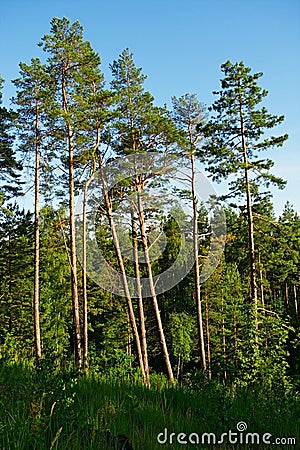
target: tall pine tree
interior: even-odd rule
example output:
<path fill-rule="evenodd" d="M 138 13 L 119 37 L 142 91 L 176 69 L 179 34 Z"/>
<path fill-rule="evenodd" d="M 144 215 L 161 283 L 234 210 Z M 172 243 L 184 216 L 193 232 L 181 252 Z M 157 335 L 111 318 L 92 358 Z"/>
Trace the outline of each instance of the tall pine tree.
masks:
<path fill-rule="evenodd" d="M 84 147 L 89 145 L 89 138 L 86 132 L 86 125 L 87 115 L 85 99 L 89 97 L 93 90 L 92 80 L 97 80 L 101 75 L 99 71 L 100 57 L 92 48 L 89 42 L 83 39 L 83 28 L 78 21 L 71 24 L 69 19 L 65 18 L 54 18 L 51 22 L 51 28 L 50 35 L 45 35 L 40 44 L 49 55 L 47 63 L 47 69 L 55 79 L 56 88 L 51 112 L 53 137 L 56 143 L 57 155 L 62 165 L 66 167 L 68 175 L 69 231 L 70 258 L 73 312 L 75 359 L 76 365 L 80 368 L 82 363 L 81 336 L 78 293 L 78 279 L 76 261 L 76 255 L 75 206 L 74 201 L 75 191 L 76 169 L 79 165 L 80 155 Z"/>
<path fill-rule="evenodd" d="M 268 93 L 257 84 L 262 73 L 251 74 L 251 69 L 245 66 L 243 62 L 232 64 L 229 60 L 220 67 L 225 76 L 221 81 L 221 90 L 215 93 L 219 97 L 213 104 L 212 109 L 215 114 L 203 129 L 204 133 L 209 140 L 203 151 L 203 155 L 207 161 L 207 166 L 212 175 L 214 180 L 229 179 L 229 193 L 226 197 L 245 197 L 247 214 L 250 279 L 250 295 L 253 303 L 256 326 L 257 328 L 257 312 L 258 302 L 253 213 L 253 196 L 259 195 L 259 186 L 264 185 L 268 188 L 270 184 L 283 188 L 285 184 L 283 180 L 269 173 L 273 165 L 272 159 L 260 157 L 261 152 L 272 147 L 282 146 L 288 135 L 276 137 L 264 136 L 266 130 L 270 129 L 283 122 L 284 117 L 269 114 L 265 107 L 257 107 Z"/>

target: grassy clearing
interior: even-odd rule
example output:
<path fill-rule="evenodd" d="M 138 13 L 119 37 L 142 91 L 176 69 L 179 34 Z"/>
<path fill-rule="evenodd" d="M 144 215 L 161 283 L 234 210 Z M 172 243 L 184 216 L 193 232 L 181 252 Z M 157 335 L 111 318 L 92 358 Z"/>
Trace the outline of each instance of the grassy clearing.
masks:
<path fill-rule="evenodd" d="M 249 432 L 269 433 L 276 437 L 294 437 L 300 440 L 300 407 L 296 397 L 246 389 L 236 391 L 209 383 L 200 383 L 194 390 L 176 386 L 171 386 L 157 377 L 153 381 L 150 389 L 146 388 L 138 381 L 107 379 L 98 375 L 76 377 L 72 372 L 55 374 L 45 368 L 36 372 L 29 365 L 18 363 L 4 363 L 0 361 L 0 450 L 30 449 L 47 450 L 57 449 L 62 450 L 96 449 L 101 450 L 122 448 L 120 435 L 127 435 L 134 450 L 178 449 L 185 448 L 195 449 L 228 448 L 242 449 L 261 448 L 298 448 L 293 445 L 269 446 L 234 445 L 230 444 L 218 445 L 182 445 L 174 443 L 162 445 L 157 442 L 157 435 L 167 428 L 169 433 L 197 433 L 214 432 L 218 437 L 229 430 L 236 431 L 237 423 L 243 421 L 247 423 Z"/>

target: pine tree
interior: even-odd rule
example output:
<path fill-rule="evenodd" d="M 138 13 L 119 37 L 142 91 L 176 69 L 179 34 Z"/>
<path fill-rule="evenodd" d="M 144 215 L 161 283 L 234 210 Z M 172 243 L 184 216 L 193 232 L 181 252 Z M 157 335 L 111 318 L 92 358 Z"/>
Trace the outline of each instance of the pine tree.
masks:
<path fill-rule="evenodd" d="M 49 55 L 47 69 L 55 79 L 56 89 L 52 109 L 51 117 L 53 122 L 52 129 L 56 131 L 53 137 L 61 151 L 57 156 L 61 159 L 63 165 L 67 164 L 68 176 L 69 206 L 69 237 L 72 295 L 74 330 L 75 352 L 75 363 L 80 369 L 82 362 L 81 337 L 78 292 L 78 280 L 76 262 L 76 253 L 75 208 L 74 204 L 76 169 L 77 159 L 80 155 L 83 147 L 88 143 L 88 137 L 85 132 L 86 119 L 85 100 L 91 94 L 93 87 L 91 80 L 99 78 L 99 71 L 100 57 L 93 50 L 89 42 L 83 40 L 83 29 L 77 20 L 73 25 L 66 17 L 60 19 L 55 17 L 51 22 L 51 34 L 43 37 L 40 44 Z"/>
<path fill-rule="evenodd" d="M 13 147 L 14 137 L 12 133 L 12 130 L 15 125 L 16 117 L 16 113 L 1 106 L 2 100 L 2 91 L 4 80 L 0 77 L 0 208 L 4 202 L 13 196 L 20 194 L 20 171 L 22 168 L 21 162 L 17 161 Z"/>
<path fill-rule="evenodd" d="M 20 63 L 20 78 L 13 81 L 17 89 L 17 97 L 13 100 L 17 106 L 18 118 L 18 135 L 20 144 L 19 148 L 31 164 L 34 160 L 34 188 L 35 242 L 34 283 L 33 316 L 36 356 L 38 361 L 42 358 L 42 354 L 40 328 L 39 287 L 40 245 L 40 222 L 39 215 L 41 158 L 43 158 L 43 165 L 45 168 L 46 155 L 43 151 L 45 138 L 46 128 L 45 120 L 48 101 L 52 94 L 51 89 L 51 80 L 44 67 L 41 63 L 39 59 L 31 59 L 31 66 L 24 63 Z"/>
<path fill-rule="evenodd" d="M 174 127 L 165 109 L 156 107 L 152 104 L 154 100 L 149 92 L 145 91 L 143 85 L 145 78 L 140 69 L 135 66 L 132 55 L 127 48 L 111 66 L 113 77 L 111 85 L 117 98 L 117 110 L 119 114 L 114 124 L 115 138 L 112 142 L 115 151 L 123 155 L 137 154 L 143 152 L 160 152 L 165 151 L 174 141 Z M 145 189 L 148 174 L 137 174 L 132 174 L 132 189 L 136 196 L 136 206 L 140 235 L 149 285 L 149 289 L 155 313 L 160 341 L 163 356 L 169 379 L 173 381 L 173 374 L 168 351 L 154 283 L 148 242 L 144 208 L 142 195 Z M 141 335 L 145 336 L 144 328 Z M 142 328 L 144 326 L 141 319 Z M 144 347 L 144 355 L 146 350 Z"/>
<path fill-rule="evenodd" d="M 259 110 L 258 106 L 267 95 L 267 91 L 260 88 L 257 83 L 262 73 L 251 74 L 251 69 L 245 66 L 243 62 L 233 64 L 229 61 L 221 66 L 224 77 L 221 81 L 221 91 L 215 93 L 219 98 L 214 102 L 212 109 L 216 114 L 203 129 L 204 135 L 210 139 L 202 152 L 207 161 L 207 167 L 214 180 L 229 179 L 229 193 L 226 197 L 246 197 L 246 205 L 248 228 L 248 246 L 250 274 L 250 295 L 254 305 L 256 326 L 257 328 L 257 308 L 258 304 L 257 281 L 254 234 L 253 204 L 253 196 L 258 195 L 260 186 L 264 185 L 268 188 L 271 183 L 282 189 L 285 184 L 283 180 L 271 174 L 270 170 L 273 165 L 273 161 L 267 158 L 259 158 L 260 152 L 271 147 L 282 146 L 288 135 L 277 137 L 264 137 L 264 132 L 283 122 L 285 117 L 270 115 L 264 106 Z"/>

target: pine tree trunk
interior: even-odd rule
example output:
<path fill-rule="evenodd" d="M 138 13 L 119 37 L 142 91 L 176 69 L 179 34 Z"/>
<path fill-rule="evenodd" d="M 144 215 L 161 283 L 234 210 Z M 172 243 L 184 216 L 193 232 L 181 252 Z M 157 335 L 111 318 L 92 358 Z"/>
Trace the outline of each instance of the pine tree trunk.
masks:
<path fill-rule="evenodd" d="M 227 378 L 227 367 L 226 369 L 227 364 L 226 347 L 226 341 L 225 328 L 224 309 L 224 303 L 223 294 L 222 297 L 222 339 L 223 355 L 223 359 L 224 369 L 223 373 L 224 379 L 224 384 L 226 384 Z"/>
<path fill-rule="evenodd" d="M 166 367 L 169 380 L 173 382 L 174 377 L 166 342 L 159 308 L 153 278 L 150 256 L 149 255 L 147 238 L 146 234 L 144 213 L 142 200 L 141 193 L 143 186 L 137 181 L 136 185 L 138 205 L 138 213 L 141 236 L 144 254 L 147 273 L 148 278 L 149 282 L 150 293 L 152 298 L 153 305 L 156 318 L 158 330 L 163 357 Z"/>
<path fill-rule="evenodd" d="M 180 377 L 181 359 L 181 355 L 180 352 L 178 356 L 177 369 L 177 374 L 176 378 L 178 382 Z"/>
<path fill-rule="evenodd" d="M 136 322 L 134 312 L 131 296 L 129 288 L 123 259 L 121 251 L 118 237 L 115 224 L 113 217 L 112 210 L 112 206 L 108 191 L 105 177 L 101 158 L 100 156 L 98 157 L 100 169 L 100 173 L 102 185 L 102 191 L 105 204 L 106 212 L 112 234 L 113 242 L 119 267 L 122 276 L 124 295 L 126 299 L 129 317 L 136 345 L 140 368 L 144 382 L 146 382 L 146 378 L 140 339 Z"/>
<path fill-rule="evenodd" d="M 35 215 L 35 228 L 34 232 L 35 238 L 34 265 L 34 295 L 33 306 L 34 328 L 35 349 L 37 361 L 41 360 L 42 354 L 41 348 L 40 325 L 39 295 L 39 276 L 40 254 L 40 234 L 39 211 L 39 173 L 40 169 L 39 154 L 39 145 L 38 141 L 39 133 L 39 118 L 38 104 L 36 100 L 35 107 L 35 133 L 36 137 L 35 154 L 35 209 L 34 207 Z"/>
<path fill-rule="evenodd" d="M 13 327 L 12 304 L 12 265 L 11 244 L 11 238 L 10 229 L 8 232 L 8 268 L 7 266 L 8 272 L 8 290 L 9 298 L 8 296 L 9 316 L 9 331 L 11 334 Z"/>
<path fill-rule="evenodd" d="M 128 309 L 126 309 L 127 327 L 127 342 L 126 351 L 128 356 L 131 356 L 132 354 L 131 336 L 131 328 L 130 319 L 128 311 Z M 130 363 L 130 368 L 131 366 L 131 361 Z"/>
<path fill-rule="evenodd" d="M 245 134 L 245 129 L 243 113 L 242 108 L 242 101 L 240 97 L 240 118 L 242 146 L 243 157 L 245 169 L 244 171 L 245 175 L 246 200 L 247 208 L 248 229 L 249 245 L 250 269 L 250 293 L 254 308 L 256 335 L 256 342 L 258 338 L 257 334 L 258 330 L 258 298 L 257 289 L 256 272 L 255 253 L 254 232 L 253 213 L 252 208 L 251 195 L 249 173 L 249 163 L 247 153 L 247 148 Z"/>
<path fill-rule="evenodd" d="M 289 301 L 289 293 L 288 284 L 286 281 L 285 286 L 285 297 L 286 311 L 288 315 L 289 313 L 290 308 Z"/>
<path fill-rule="evenodd" d="M 260 284 L 261 300 L 261 304 L 264 311 L 265 308 L 264 289 L 263 280 L 263 271 L 261 267 L 261 258 L 259 253 L 258 255 L 259 268 L 260 280 Z"/>
<path fill-rule="evenodd" d="M 87 182 L 84 189 L 83 210 L 83 219 L 82 242 L 82 278 L 83 300 L 83 362 L 84 372 L 87 373 L 88 369 L 88 308 L 87 289 L 86 266 L 86 220 L 87 186 Z"/>
<path fill-rule="evenodd" d="M 87 200 L 87 196 L 88 188 L 94 177 L 95 168 L 95 163 L 94 163 L 91 175 L 85 184 L 84 190 L 83 205 L 83 218 L 82 241 L 82 279 L 83 301 L 83 362 L 84 372 L 87 373 L 88 371 L 88 305 L 87 286 L 86 265 L 87 261 L 86 242 L 86 232 Z"/>
<path fill-rule="evenodd" d="M 70 216 L 69 220 L 70 234 L 70 249 L 71 271 L 72 294 L 73 312 L 73 316 L 75 344 L 75 363 L 80 370 L 82 364 L 81 345 L 80 314 L 79 313 L 78 289 L 77 270 L 76 247 L 75 239 L 76 241 L 75 226 L 75 216 L 74 193 L 74 170 L 73 151 L 72 140 L 70 136 L 69 151 L 69 212 Z"/>
<path fill-rule="evenodd" d="M 208 371 L 208 375 L 210 381 L 212 376 L 211 369 L 211 360 L 210 343 L 210 339 L 209 320 L 209 310 L 207 298 L 206 296 L 205 308 L 206 318 L 206 330 L 207 348 L 207 357 Z"/>
<path fill-rule="evenodd" d="M 198 227 L 198 203 L 196 195 L 195 184 L 195 162 L 194 155 L 192 152 L 190 158 L 191 159 L 192 181 L 192 187 L 193 209 L 193 246 L 195 265 L 195 286 L 196 298 L 197 318 L 198 338 L 201 363 L 203 370 L 206 370 L 206 360 L 205 347 L 203 327 L 202 308 L 200 285 L 199 257 L 199 250 Z"/>
<path fill-rule="evenodd" d="M 236 310 L 234 309 L 233 323 L 234 329 L 234 365 L 236 369 L 237 367 L 237 323 Z"/>
<path fill-rule="evenodd" d="M 294 300 L 295 310 L 296 323 L 298 323 L 298 307 L 297 292 L 296 285 L 293 285 Z"/>
<path fill-rule="evenodd" d="M 74 352 L 75 360 L 75 364 L 79 370 L 82 364 L 81 339 L 80 320 L 79 310 L 78 291 L 77 269 L 76 248 L 75 216 L 74 193 L 74 155 L 73 132 L 69 119 L 66 119 L 68 149 L 69 189 L 69 219 L 70 255 L 71 275 L 72 297 L 73 323 Z M 65 72 L 66 68 L 64 68 L 62 76 L 62 90 L 63 110 L 65 115 L 68 116 L 68 106 L 65 83 Z"/>
<path fill-rule="evenodd" d="M 131 216 L 132 230 L 133 252 L 134 268 L 135 274 L 137 291 L 138 295 L 138 301 L 140 324 L 141 342 L 141 346 L 143 358 L 145 374 L 145 379 L 147 386 L 150 383 L 149 372 L 148 358 L 147 343 L 145 322 L 144 309 L 141 284 L 140 279 L 140 274 L 138 254 L 137 235 L 133 206 L 131 204 Z"/>
<path fill-rule="evenodd" d="M 249 174 L 248 162 L 246 152 L 244 155 L 244 160 L 246 165 L 245 174 L 246 187 L 247 199 L 247 207 L 248 225 L 249 245 L 250 267 L 250 274 L 251 296 L 254 304 L 256 316 L 257 316 L 257 310 L 258 304 L 257 288 L 256 275 L 255 252 L 254 235 L 254 229 L 252 208 L 251 199 L 250 187 Z M 257 323 L 257 317 L 256 318 Z"/>

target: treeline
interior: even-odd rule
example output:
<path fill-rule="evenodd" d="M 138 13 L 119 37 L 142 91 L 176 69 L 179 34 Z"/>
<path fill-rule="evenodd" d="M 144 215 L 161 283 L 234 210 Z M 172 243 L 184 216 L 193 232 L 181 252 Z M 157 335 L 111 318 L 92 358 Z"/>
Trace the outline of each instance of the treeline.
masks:
<path fill-rule="evenodd" d="M 16 88 L 13 110 L 1 107 L 0 146 L 1 194 L 2 198 L 0 236 L 0 344 L 2 358 L 25 357 L 52 361 L 59 369 L 74 362 L 78 369 L 104 371 L 116 375 L 133 374 L 138 370 L 147 385 L 151 374 L 164 372 L 170 380 L 190 381 L 196 373 L 225 383 L 250 384 L 288 388 L 296 379 L 299 364 L 298 321 L 300 218 L 288 202 L 279 218 L 275 217 L 269 191 L 270 184 L 283 188 L 286 182 L 270 173 L 273 161 L 264 157 L 263 150 L 282 146 L 287 136 L 271 136 L 268 130 L 283 122 L 283 116 L 274 116 L 259 105 L 267 94 L 258 84 L 261 73 L 253 74 L 242 62 L 234 64 L 229 61 L 221 66 L 224 76 L 214 104 L 209 109 L 192 94 L 172 98 L 172 109 L 156 106 L 152 95 L 144 89 L 145 75 L 135 66 L 131 52 L 126 49 L 111 65 L 112 79 L 109 89 L 105 87 L 100 58 L 83 36 L 83 29 L 78 22 L 53 18 L 49 35 L 45 35 L 39 44 L 48 56 L 46 63 L 34 57 L 30 64 L 20 63 L 20 77 L 13 81 Z M 221 197 L 202 203 L 196 190 L 199 162 L 214 181 L 227 180 L 228 192 Z M 20 182 L 22 171 L 31 177 L 29 182 L 34 189 L 34 213 L 22 211 L 11 199 L 25 189 Z M 211 269 L 212 275 L 202 283 L 202 272 L 213 251 L 216 255 Z M 191 254 L 194 262 L 187 274 L 172 283 L 172 278 L 184 267 L 188 268 Z M 93 239 L 109 265 L 101 265 L 93 252 Z M 222 216 L 226 217 L 227 230 L 225 252 L 218 262 L 225 234 Z M 176 180 L 179 168 L 185 179 L 185 189 Z M 83 198 L 79 213 L 74 204 L 78 194 Z M 88 215 L 93 210 L 93 229 Z M 170 283 L 171 289 L 160 287 Z M 160 196 L 153 200 L 155 190 Z"/>

